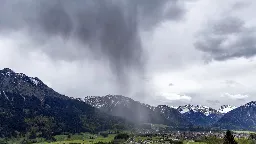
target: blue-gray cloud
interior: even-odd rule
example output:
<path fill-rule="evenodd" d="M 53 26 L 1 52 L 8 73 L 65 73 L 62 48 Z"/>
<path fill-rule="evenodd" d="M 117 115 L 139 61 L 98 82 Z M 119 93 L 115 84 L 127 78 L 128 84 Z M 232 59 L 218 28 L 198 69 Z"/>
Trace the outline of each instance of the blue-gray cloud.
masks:
<path fill-rule="evenodd" d="M 212 59 L 216 60 L 221 61 L 234 58 L 239 58 L 241 57 L 248 58 L 252 57 L 256 55 L 256 32 L 254 27 L 247 27 L 244 22 L 244 21 L 238 18 L 229 16 L 228 17 L 224 17 L 216 21 L 211 21 L 209 25 L 201 32 L 199 37 L 197 41 L 195 43 L 195 47 L 199 50 L 205 53 L 205 54 L 210 60 Z"/>

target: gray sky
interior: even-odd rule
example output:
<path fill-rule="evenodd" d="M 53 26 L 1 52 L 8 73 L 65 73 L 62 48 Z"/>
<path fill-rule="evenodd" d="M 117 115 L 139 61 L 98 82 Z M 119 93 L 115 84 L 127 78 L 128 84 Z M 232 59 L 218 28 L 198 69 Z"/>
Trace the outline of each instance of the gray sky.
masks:
<path fill-rule="evenodd" d="M 21 72 L 31 76 L 37 76 L 49 86 L 63 94 L 74 97 L 83 97 L 89 95 L 121 94 L 152 105 L 165 104 L 176 106 L 186 104 L 198 104 L 211 106 L 216 108 L 223 104 L 240 105 L 256 99 L 256 74 L 256 20 L 254 16 L 256 5 L 254 0 L 158 0 L 78 0 L 74 1 L 66 0 L 0 0 L 0 68 L 8 67 L 17 72 Z"/>

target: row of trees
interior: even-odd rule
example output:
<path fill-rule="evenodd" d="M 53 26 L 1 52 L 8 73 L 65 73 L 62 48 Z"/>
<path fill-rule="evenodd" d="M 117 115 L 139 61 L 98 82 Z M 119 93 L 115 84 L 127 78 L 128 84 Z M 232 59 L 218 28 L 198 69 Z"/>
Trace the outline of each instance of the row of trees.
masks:
<path fill-rule="evenodd" d="M 256 141 L 256 134 L 250 134 L 249 138 L 247 140 L 246 138 L 242 139 L 237 139 L 237 142 L 235 139 L 231 131 L 229 130 L 228 130 L 225 135 L 224 138 L 225 139 L 219 139 L 215 137 L 211 137 L 203 141 L 204 142 L 206 142 L 208 144 L 254 144 L 256 143 L 255 139 Z"/>

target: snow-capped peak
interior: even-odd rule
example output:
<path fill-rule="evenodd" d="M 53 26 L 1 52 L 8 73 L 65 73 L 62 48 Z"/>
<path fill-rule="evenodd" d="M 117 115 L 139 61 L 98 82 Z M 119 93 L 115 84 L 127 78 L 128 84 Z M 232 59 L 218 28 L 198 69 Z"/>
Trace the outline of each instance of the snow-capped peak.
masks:
<path fill-rule="evenodd" d="M 207 106 L 197 105 L 193 106 L 195 105 L 192 105 L 188 104 L 190 105 L 181 106 L 177 108 L 179 112 L 183 114 L 191 111 L 196 112 L 200 112 L 207 116 L 214 113 L 218 113 L 218 111 L 214 109 Z"/>
<path fill-rule="evenodd" d="M 88 96 L 84 98 L 84 101 L 89 104 L 93 106 L 94 107 L 100 108 L 107 107 L 114 107 L 118 105 L 121 105 L 126 106 L 130 104 L 128 103 L 130 103 L 132 99 L 130 98 L 119 95 L 109 95 L 111 94 L 104 96 Z"/>
<path fill-rule="evenodd" d="M 248 103 L 242 106 L 246 107 L 256 107 L 256 101 L 252 101 Z"/>
<path fill-rule="evenodd" d="M 170 108 L 177 109 L 179 107 L 177 106 L 170 106 Z"/>
<path fill-rule="evenodd" d="M 5 78 L 11 79 L 13 81 L 10 81 L 14 84 L 16 84 L 20 85 L 23 81 L 24 83 L 29 82 L 34 85 L 36 86 L 41 85 L 43 85 L 43 83 L 39 78 L 35 77 L 31 77 L 24 75 L 26 74 L 21 73 L 17 73 L 12 70 L 13 69 L 7 68 L 3 68 L 5 69 L 0 70 L 0 76 L 1 76 Z"/>
<path fill-rule="evenodd" d="M 0 70 L 0 73 L 3 75 L 9 75 L 14 74 L 14 71 L 8 68 L 3 68 L 5 69 Z"/>
<path fill-rule="evenodd" d="M 222 113 L 223 114 L 227 113 L 232 110 L 237 108 L 237 107 L 229 105 L 223 105 L 219 108 L 218 112 Z"/>

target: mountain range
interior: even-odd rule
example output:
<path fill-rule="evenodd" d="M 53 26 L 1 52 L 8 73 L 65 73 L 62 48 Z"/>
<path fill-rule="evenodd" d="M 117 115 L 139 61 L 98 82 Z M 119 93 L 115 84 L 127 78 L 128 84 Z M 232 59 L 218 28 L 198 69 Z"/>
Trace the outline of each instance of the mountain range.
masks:
<path fill-rule="evenodd" d="M 156 107 L 155 107 L 135 101 L 130 98 L 118 95 L 108 95 L 106 96 L 91 96 L 85 97 L 84 101 L 88 104 L 99 109 L 104 112 L 111 115 L 121 117 L 128 120 L 128 121 L 138 123 L 146 123 L 163 124 L 174 127 L 186 127 L 191 125 L 192 124 L 188 121 L 186 119 L 181 113 L 179 113 L 177 109 L 172 108 L 165 105 L 160 105 Z"/>
<path fill-rule="evenodd" d="M 87 96 L 83 99 L 70 97 L 60 94 L 49 87 L 36 77 L 30 77 L 22 73 L 16 73 L 8 67 L 0 71 L 0 137 L 27 135 L 31 137 L 50 137 L 55 134 L 60 134 L 64 132 L 74 133 L 83 132 L 97 132 L 106 130 L 129 129 L 133 128 L 138 124 L 150 123 L 151 124 L 161 124 L 166 125 L 170 128 L 175 129 L 189 129 L 196 126 L 212 128 L 248 130 L 256 130 L 256 102 L 251 102 L 241 106 L 237 107 L 226 105 L 221 106 L 218 110 L 206 106 L 196 105 L 188 105 L 176 107 L 164 105 L 151 106 L 121 95 L 91 96 Z"/>
<path fill-rule="evenodd" d="M 195 105 L 196 106 L 192 105 L 188 104 L 190 105 L 180 106 L 176 109 L 182 114 L 193 124 L 199 126 L 210 126 L 215 123 L 226 113 L 230 111 L 231 111 L 236 108 L 236 107 L 228 105 L 224 105 L 222 106 L 217 110 L 207 106 Z"/>
<path fill-rule="evenodd" d="M 107 95 L 105 96 L 89 96 L 85 97 L 84 101 L 88 104 L 94 107 L 98 108 L 108 114 L 121 117 L 129 120 L 134 122 L 134 121 L 142 123 L 149 123 L 147 122 L 155 123 L 159 123 L 168 125 L 172 124 L 169 122 L 179 122 L 180 125 L 175 126 L 186 126 L 190 125 L 201 126 L 210 126 L 215 123 L 226 113 L 236 108 L 236 107 L 228 105 L 222 105 L 218 110 L 205 106 L 195 105 L 188 105 L 176 107 L 164 105 L 160 105 L 155 107 L 135 101 L 130 98 L 118 95 Z M 157 119 L 161 117 L 167 118 L 167 122 L 165 123 L 155 120 L 157 115 Z"/>

